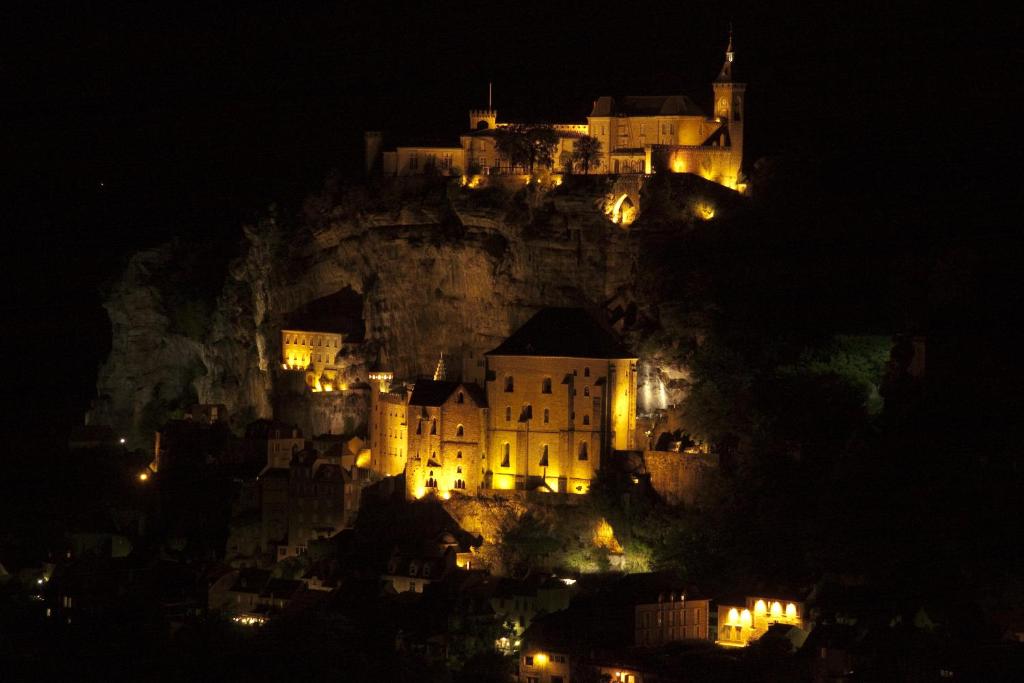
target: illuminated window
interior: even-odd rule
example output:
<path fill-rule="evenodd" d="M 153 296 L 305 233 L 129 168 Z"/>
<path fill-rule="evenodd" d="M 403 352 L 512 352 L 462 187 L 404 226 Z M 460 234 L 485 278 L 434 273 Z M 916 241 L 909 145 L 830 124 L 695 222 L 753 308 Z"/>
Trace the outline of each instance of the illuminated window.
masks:
<path fill-rule="evenodd" d="M 503 445 L 503 450 L 501 466 L 504 467 L 510 467 L 510 444 L 506 442 Z"/>
<path fill-rule="evenodd" d="M 588 460 L 588 451 L 586 442 L 581 442 L 579 446 L 578 458 L 580 461 L 584 461 Z"/>
<path fill-rule="evenodd" d="M 551 378 L 545 378 L 542 383 L 542 393 L 548 394 L 552 394 L 552 385 Z"/>
<path fill-rule="evenodd" d="M 776 619 L 780 618 L 782 615 L 782 609 L 781 605 L 777 600 L 771 603 L 770 612 L 771 618 Z"/>

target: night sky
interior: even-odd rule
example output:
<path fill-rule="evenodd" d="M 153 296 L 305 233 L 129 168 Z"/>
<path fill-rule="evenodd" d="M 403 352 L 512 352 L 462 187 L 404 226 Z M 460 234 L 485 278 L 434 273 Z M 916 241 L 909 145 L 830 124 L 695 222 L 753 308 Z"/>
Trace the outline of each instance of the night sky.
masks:
<path fill-rule="evenodd" d="M 240 225 L 273 203 L 292 207 L 331 171 L 357 178 L 362 161 L 362 130 L 454 135 L 464 126 L 468 108 L 486 105 L 487 82 L 494 81 L 495 105 L 504 120 L 582 121 L 598 95 L 687 93 L 707 107 L 731 19 L 735 29 L 738 76 L 748 84 L 746 163 L 770 154 L 814 157 L 824 181 L 842 202 L 886 202 L 902 220 L 947 231 L 971 214 L 970 231 L 999 233 L 1001 211 L 1014 198 L 997 192 L 1021 168 L 1015 144 L 1020 17 L 952 16 L 937 3 L 908 9 L 905 3 L 762 3 L 627 3 L 619 11 L 599 4 L 426 3 L 412 11 L 397 3 L 256 3 L 243 8 L 188 8 L 172 3 L 42 5 L 2 20 L 2 142 L 8 162 L 4 283 L 6 436 L 63 436 L 87 406 L 110 337 L 99 294 L 133 251 L 176 235 L 203 239 L 210 249 L 228 250 L 238 243 Z"/>

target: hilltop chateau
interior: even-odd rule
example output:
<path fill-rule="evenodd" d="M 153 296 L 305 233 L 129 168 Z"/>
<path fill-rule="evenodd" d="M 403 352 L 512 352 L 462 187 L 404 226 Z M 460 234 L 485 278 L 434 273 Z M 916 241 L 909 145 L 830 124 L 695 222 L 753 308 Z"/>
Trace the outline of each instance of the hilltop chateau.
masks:
<path fill-rule="evenodd" d="M 634 449 L 636 422 L 637 358 L 623 347 L 611 331 L 582 309 L 548 308 L 538 312 L 502 344 L 485 355 L 484 387 L 473 382 L 445 380 L 441 363 L 433 379 L 420 379 L 407 386 L 392 388 L 393 374 L 384 372 L 371 373 L 370 468 L 387 477 L 405 472 L 407 496 L 415 499 L 431 493 L 447 498 L 454 491 L 471 493 L 481 490 L 542 490 L 575 494 L 586 493 L 604 458 L 614 450 Z"/>
<path fill-rule="evenodd" d="M 734 54 L 731 33 L 723 64 L 713 84 L 713 115 L 707 116 L 688 95 L 629 96 L 621 97 L 602 96 L 595 100 L 586 122 L 552 124 L 558 140 L 553 156 L 556 170 L 572 170 L 571 155 L 578 140 L 586 135 L 595 138 L 601 147 L 598 159 L 590 164 L 589 172 L 608 174 L 649 174 L 659 172 L 693 173 L 733 189 L 742 189 L 741 168 L 743 152 L 744 100 L 745 84 L 733 80 Z M 434 172 L 446 175 L 465 173 L 469 175 L 522 174 L 526 170 L 513 165 L 498 149 L 497 140 L 501 130 L 511 124 L 498 121 L 497 111 L 490 106 L 486 109 L 469 111 L 469 130 L 460 135 L 458 144 L 440 145 L 409 144 L 384 149 L 382 132 L 370 131 L 365 134 L 367 172 L 390 176 L 407 176 Z"/>

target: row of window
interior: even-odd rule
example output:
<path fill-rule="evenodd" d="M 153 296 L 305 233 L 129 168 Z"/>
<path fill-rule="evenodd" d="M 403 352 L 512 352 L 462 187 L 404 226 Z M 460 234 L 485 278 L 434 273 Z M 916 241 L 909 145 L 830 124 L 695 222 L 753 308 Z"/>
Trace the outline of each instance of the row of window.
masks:
<path fill-rule="evenodd" d="M 514 391 L 514 377 L 511 375 L 507 375 L 504 380 L 504 391 L 510 393 Z M 548 377 L 542 380 L 542 385 L 541 392 L 547 394 L 552 394 L 552 379 Z M 584 377 L 590 377 L 590 371 L 589 367 L 584 367 Z M 589 395 L 589 386 L 585 390 L 585 395 Z M 574 369 L 573 374 L 575 375 L 577 371 Z"/>
<path fill-rule="evenodd" d="M 510 453 L 510 443 L 506 442 L 502 446 L 502 451 L 501 466 L 506 468 L 511 467 Z M 542 451 L 538 466 L 543 467 L 549 466 L 549 448 L 547 444 L 542 445 Z M 586 442 L 580 442 L 577 455 L 579 461 L 586 461 L 589 459 L 588 452 L 588 447 Z"/>
<path fill-rule="evenodd" d="M 335 339 L 327 338 L 325 343 L 324 337 L 320 336 L 312 337 L 300 337 L 297 335 L 286 335 L 285 340 L 285 344 L 296 344 L 306 346 L 325 346 L 339 348 L 339 339 Z"/>
<path fill-rule="evenodd" d="M 465 432 L 463 424 L 457 424 L 455 437 L 463 437 Z M 437 435 L 437 419 L 431 420 L 430 435 Z M 422 430 L 423 420 L 417 423 L 416 435 L 422 435 Z"/>
<path fill-rule="evenodd" d="M 532 410 L 529 405 L 525 405 L 520 417 L 520 421 L 524 421 L 532 419 Z M 506 406 L 505 411 L 505 422 L 512 422 L 512 410 L 511 406 Z M 542 416 L 543 424 L 549 424 L 550 420 L 550 413 L 549 409 L 544 409 Z M 583 425 L 590 425 L 590 415 L 583 415 L 582 422 Z M 575 420 L 575 411 L 571 415 L 571 419 Z"/>
<path fill-rule="evenodd" d="M 451 169 L 453 158 L 451 153 L 434 154 L 426 153 L 424 167 L 433 167 L 444 170 Z M 414 170 L 419 169 L 419 153 L 414 151 L 409 153 L 408 168 Z"/>

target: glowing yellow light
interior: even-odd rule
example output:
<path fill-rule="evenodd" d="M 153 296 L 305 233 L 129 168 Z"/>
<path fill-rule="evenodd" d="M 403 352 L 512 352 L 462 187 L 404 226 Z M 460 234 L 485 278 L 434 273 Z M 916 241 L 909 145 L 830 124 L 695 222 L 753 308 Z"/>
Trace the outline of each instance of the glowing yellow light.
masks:
<path fill-rule="evenodd" d="M 138 476 L 138 479 L 143 482 L 148 481 L 149 477 L 148 473 L 144 472 L 140 472 Z"/>
<path fill-rule="evenodd" d="M 593 546 L 606 549 L 611 552 L 618 553 L 622 553 L 622 547 L 615 537 L 613 527 L 603 517 L 598 522 L 595 527 L 593 538 Z"/>
<path fill-rule="evenodd" d="M 441 498 L 445 500 L 449 500 L 451 497 L 451 492 L 446 490 L 447 491 L 442 492 L 441 494 Z"/>
<path fill-rule="evenodd" d="M 770 612 L 772 618 L 776 619 L 781 617 L 782 613 L 782 606 L 778 601 L 774 601 L 771 605 Z"/>
<path fill-rule="evenodd" d="M 756 616 L 764 616 L 767 611 L 767 607 L 765 601 L 761 599 L 758 599 L 755 604 L 754 608 L 754 612 Z"/>
<path fill-rule="evenodd" d="M 506 490 L 510 490 L 514 488 L 514 479 L 512 475 L 504 474 L 495 474 L 493 478 L 493 485 L 495 489 Z"/>
<path fill-rule="evenodd" d="M 713 218 L 716 212 L 714 206 L 707 202 L 697 202 L 694 208 L 696 216 L 704 220 L 709 220 Z"/>
<path fill-rule="evenodd" d="M 547 663 L 548 659 L 547 655 L 541 653 L 541 654 L 536 654 L 534 660 L 537 666 L 543 666 Z"/>
<path fill-rule="evenodd" d="M 739 621 L 739 613 L 738 609 L 734 608 L 730 608 L 727 619 L 727 625 L 738 625 Z"/>
<path fill-rule="evenodd" d="M 752 619 L 750 611 L 748 609 L 744 609 L 740 616 L 740 620 L 741 626 L 745 628 L 749 628 L 752 623 Z"/>
<path fill-rule="evenodd" d="M 672 165 L 672 171 L 676 173 L 683 173 L 687 170 L 685 162 L 682 158 L 677 157 L 673 160 Z"/>
<path fill-rule="evenodd" d="M 795 604 L 789 602 L 786 606 L 785 611 L 787 619 L 795 619 L 797 616 L 797 612 Z"/>
<path fill-rule="evenodd" d="M 414 496 L 416 499 L 420 499 L 424 497 L 425 493 L 425 488 L 422 486 L 418 486 L 414 491 Z"/>
<path fill-rule="evenodd" d="M 356 466 L 360 468 L 364 468 L 368 467 L 371 461 L 371 454 L 368 450 L 360 453 L 357 457 L 356 462 Z"/>

